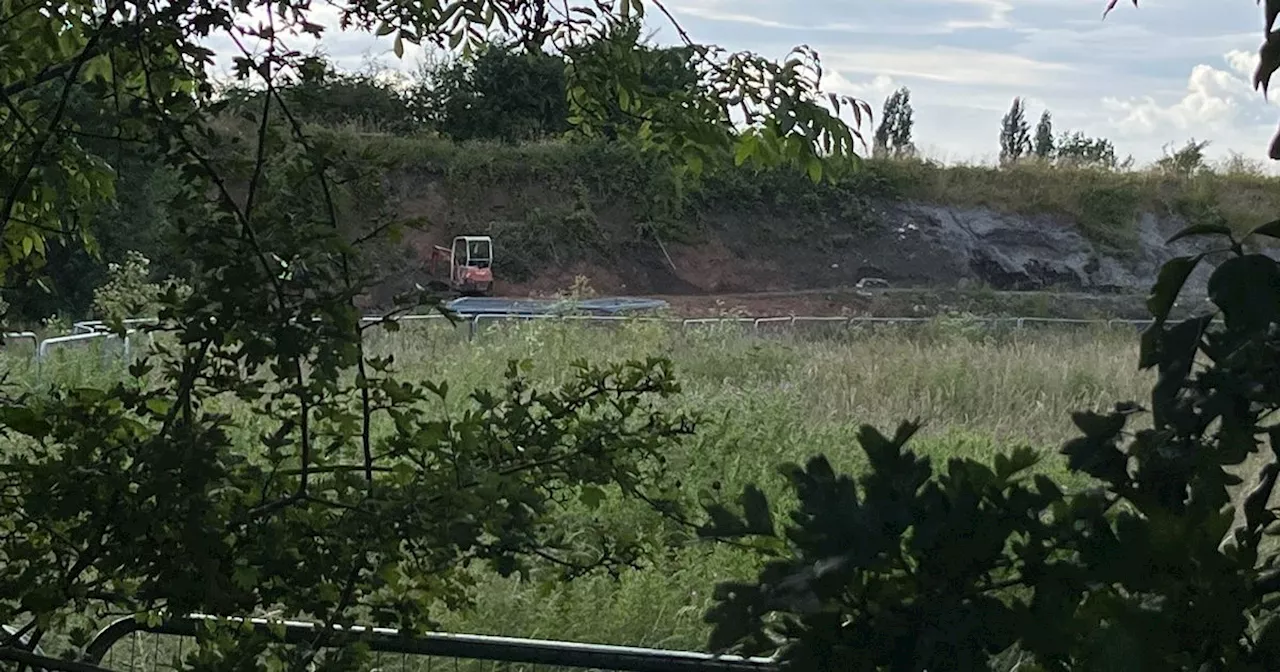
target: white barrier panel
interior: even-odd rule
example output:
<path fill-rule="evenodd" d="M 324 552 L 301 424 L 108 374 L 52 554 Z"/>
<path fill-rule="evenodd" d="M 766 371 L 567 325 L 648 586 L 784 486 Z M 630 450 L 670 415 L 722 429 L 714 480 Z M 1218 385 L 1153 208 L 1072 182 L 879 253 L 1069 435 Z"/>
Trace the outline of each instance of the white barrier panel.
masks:
<path fill-rule="evenodd" d="M 88 331 L 64 336 L 53 337 L 40 342 L 37 354 L 37 358 L 42 360 L 46 358 L 50 347 L 63 344 L 76 342 L 87 341 L 105 338 L 113 335 L 106 332 L 92 331 Z"/>
<path fill-rule="evenodd" d="M 7 332 L 3 334 L 3 338 L 7 341 L 12 340 L 30 341 L 34 350 L 38 352 L 39 346 L 39 339 L 36 333 L 28 331 L 24 331 L 22 332 Z"/>
<path fill-rule="evenodd" d="M 732 324 L 740 326 L 749 326 L 754 327 L 757 318 L 694 318 L 684 319 L 682 322 L 682 328 L 706 326 L 717 326 L 727 324 Z"/>
<path fill-rule="evenodd" d="M 101 320 L 89 320 L 77 322 L 73 324 L 73 335 L 108 331 L 109 328 L 105 322 Z M 122 321 L 125 327 L 149 324 L 158 324 L 158 318 L 129 318 Z"/>
<path fill-rule="evenodd" d="M 812 316 L 673 318 L 643 316 L 527 314 L 480 314 L 468 317 L 457 316 L 453 323 L 468 329 L 468 340 L 473 339 L 483 326 L 508 321 L 552 320 L 581 323 L 618 324 L 633 322 L 666 324 L 679 327 L 683 330 L 693 327 L 708 327 L 733 324 L 756 333 L 776 332 L 782 329 L 798 329 L 823 326 L 845 328 L 861 325 L 925 324 L 940 318 L 936 317 L 868 317 Z M 991 325 L 1010 325 L 1022 329 L 1029 325 L 1126 326 L 1145 328 L 1154 322 L 1149 319 L 1130 319 L 1124 318 L 1094 319 L 1028 317 L 972 317 L 965 320 Z M 36 350 L 36 359 L 44 359 L 53 346 L 102 338 L 111 339 L 119 337 L 107 331 L 103 321 L 83 321 L 73 324 L 74 333 L 40 340 L 34 332 L 13 332 L 5 334 L 5 338 L 30 340 Z M 382 322 L 447 322 L 449 317 L 440 313 L 403 315 L 389 318 L 382 316 L 367 316 L 360 318 L 361 325 L 372 326 Z M 157 323 L 157 318 L 130 318 L 123 323 L 137 325 Z M 131 335 L 138 331 L 130 328 L 124 340 L 124 353 L 127 358 L 131 352 Z"/>
<path fill-rule="evenodd" d="M 104 331 L 94 331 L 81 333 L 48 338 L 39 343 L 36 356 L 37 360 L 44 360 L 48 355 L 50 347 L 70 343 L 81 342 L 101 339 L 109 341 L 121 339 L 118 334 Z M 123 357 L 127 360 L 131 354 L 131 336 L 137 333 L 135 329 L 127 331 L 123 340 Z"/>
<path fill-rule="evenodd" d="M 411 314 L 392 317 L 366 316 L 359 319 L 362 324 L 373 324 L 387 322 L 403 322 L 444 320 L 448 320 L 447 316 L 437 313 L 431 314 Z M 459 316 L 458 321 L 463 322 L 467 319 Z"/>

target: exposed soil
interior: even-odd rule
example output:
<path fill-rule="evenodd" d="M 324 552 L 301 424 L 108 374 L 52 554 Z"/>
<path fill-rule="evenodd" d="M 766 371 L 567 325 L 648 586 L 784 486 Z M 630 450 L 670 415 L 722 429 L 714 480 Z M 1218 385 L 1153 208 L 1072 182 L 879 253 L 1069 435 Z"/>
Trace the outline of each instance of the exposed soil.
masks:
<path fill-rule="evenodd" d="M 618 201 L 583 202 L 583 197 L 532 183 L 449 191 L 436 176 L 404 174 L 389 179 L 391 199 L 398 214 L 421 222 L 420 228 L 407 232 L 401 245 L 378 262 L 387 280 L 367 297 L 370 310 L 387 307 L 395 294 L 433 279 L 427 267 L 432 245 L 447 245 L 454 234 L 494 235 L 496 294 L 511 297 L 547 296 L 567 291 L 581 276 L 597 295 L 664 298 L 676 313 L 689 316 L 740 315 L 760 316 L 817 315 L 923 316 L 947 312 L 1052 317 L 1145 317 L 1143 298 L 1165 258 L 1184 251 L 1161 245 L 1165 230 L 1179 223 L 1146 216 L 1141 223 L 1142 238 L 1157 242 L 1122 255 L 1099 247 L 1079 234 L 1072 223 L 1048 217 L 1027 218 L 988 211 L 906 203 L 858 203 L 830 216 L 729 203 L 705 210 L 697 217 L 695 243 L 658 240 Z M 868 278 L 886 282 L 891 289 L 863 291 L 853 288 Z"/>

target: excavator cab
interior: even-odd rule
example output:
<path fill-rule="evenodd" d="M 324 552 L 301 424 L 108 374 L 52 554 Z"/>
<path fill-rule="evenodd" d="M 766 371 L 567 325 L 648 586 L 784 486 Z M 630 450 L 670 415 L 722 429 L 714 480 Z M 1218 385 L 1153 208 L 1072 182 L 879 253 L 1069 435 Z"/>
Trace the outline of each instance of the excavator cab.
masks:
<path fill-rule="evenodd" d="M 439 256 L 448 255 L 450 276 L 449 283 L 452 289 L 466 295 L 487 295 L 491 292 L 493 284 L 493 275 L 492 271 L 493 253 L 492 240 L 490 236 L 473 236 L 465 235 L 455 237 L 451 249 L 436 247 L 433 261 Z"/>

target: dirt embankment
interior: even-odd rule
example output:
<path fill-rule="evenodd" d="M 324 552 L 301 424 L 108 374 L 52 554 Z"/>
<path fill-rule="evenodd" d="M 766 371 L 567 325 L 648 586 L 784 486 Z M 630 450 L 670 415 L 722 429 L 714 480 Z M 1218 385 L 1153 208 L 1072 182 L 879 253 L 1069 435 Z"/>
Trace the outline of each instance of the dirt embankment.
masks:
<path fill-rule="evenodd" d="M 687 314 L 928 314 L 947 309 L 1066 316 L 1091 315 L 1142 316 L 1141 301 L 1166 259 L 1198 250 L 1203 243 L 1185 240 L 1168 246 L 1163 241 L 1187 223 L 1175 216 L 1140 213 L 1133 223 L 1132 245 L 1121 251 L 1093 241 L 1066 216 L 1007 214 L 984 208 L 868 199 L 818 221 L 808 212 L 722 202 L 694 212 L 692 232 L 683 242 L 654 236 L 625 203 L 526 182 L 462 192 L 431 173 L 405 173 L 387 178 L 394 211 L 423 223 L 406 235 L 403 252 L 384 262 L 384 274 L 392 278 L 370 298 L 373 305 L 384 304 L 392 293 L 428 279 L 427 261 L 433 244 L 445 244 L 455 234 L 482 233 L 494 236 L 498 293 L 507 296 L 545 295 L 566 289 L 581 275 L 600 294 L 662 296 Z M 875 278 L 897 291 L 857 292 L 853 287 Z M 1205 268 L 1190 282 L 1203 287 Z"/>

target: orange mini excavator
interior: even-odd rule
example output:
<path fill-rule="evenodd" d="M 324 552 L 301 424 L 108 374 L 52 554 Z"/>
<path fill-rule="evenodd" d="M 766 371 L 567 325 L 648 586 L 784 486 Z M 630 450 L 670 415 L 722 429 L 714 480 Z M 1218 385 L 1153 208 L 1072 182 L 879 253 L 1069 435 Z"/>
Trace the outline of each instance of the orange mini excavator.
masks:
<path fill-rule="evenodd" d="M 451 249 L 437 245 L 433 246 L 430 262 L 431 274 L 436 276 L 438 265 L 447 259 L 449 268 L 449 285 L 451 289 L 465 296 L 487 296 L 491 294 L 494 282 L 492 267 L 493 257 L 493 244 L 490 236 L 463 235 L 455 237 Z"/>

